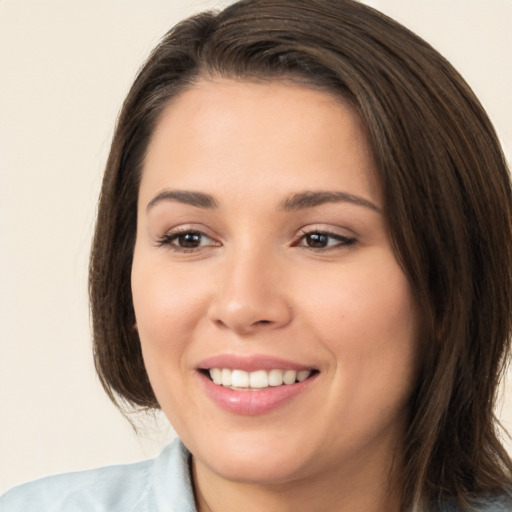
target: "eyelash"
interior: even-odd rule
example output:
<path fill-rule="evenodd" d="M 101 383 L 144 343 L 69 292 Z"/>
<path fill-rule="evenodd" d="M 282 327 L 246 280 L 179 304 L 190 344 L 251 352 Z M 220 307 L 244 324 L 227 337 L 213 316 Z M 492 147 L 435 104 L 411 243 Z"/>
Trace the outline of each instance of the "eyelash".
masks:
<path fill-rule="evenodd" d="M 213 241 L 213 239 L 201 231 L 192 229 L 183 229 L 175 232 L 165 234 L 157 240 L 157 246 L 161 247 L 165 246 L 175 251 L 185 253 L 195 252 L 199 250 L 203 247 L 213 247 L 221 245 Z M 347 237 L 339 234 L 317 229 L 307 231 L 302 229 L 301 236 L 291 245 L 294 247 L 305 247 L 317 252 L 325 252 L 351 246 L 357 242 L 356 238 Z M 186 236 L 192 236 L 199 240 L 199 245 L 191 247 L 184 247 L 176 243 L 180 238 Z M 315 247 L 304 244 L 308 237 L 316 237 L 321 238 L 328 244 L 323 247 Z M 211 239 L 214 243 L 206 245 L 201 245 L 201 242 L 206 239 Z M 336 243 L 329 243 L 332 239 Z"/>
<path fill-rule="evenodd" d="M 324 252 L 350 246 L 356 243 L 357 239 L 344 236 L 339 234 L 317 229 L 312 230 L 303 230 L 302 234 L 294 246 L 301 246 L 306 247 L 316 252 Z M 328 245 L 324 247 L 314 247 L 307 245 L 301 245 L 308 237 L 312 237 L 315 236 L 319 238 L 335 240 L 335 243 Z"/>
<path fill-rule="evenodd" d="M 165 234 L 157 240 L 157 246 L 161 247 L 165 246 L 175 251 L 187 253 L 190 252 L 194 252 L 201 249 L 201 245 L 193 247 L 183 247 L 174 243 L 179 239 L 188 235 L 191 235 L 200 238 L 200 240 L 204 239 L 208 239 L 213 240 L 213 239 L 201 231 L 192 229 L 184 229 Z M 214 243 L 209 246 L 217 246 L 221 244 Z"/>

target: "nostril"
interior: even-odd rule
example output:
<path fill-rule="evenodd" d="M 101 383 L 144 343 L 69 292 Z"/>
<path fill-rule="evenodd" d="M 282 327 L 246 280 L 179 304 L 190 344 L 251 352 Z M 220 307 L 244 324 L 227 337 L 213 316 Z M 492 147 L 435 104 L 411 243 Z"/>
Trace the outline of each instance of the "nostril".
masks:
<path fill-rule="evenodd" d="M 222 328 L 226 328 L 228 327 L 221 319 L 218 319 L 214 320 L 214 322 L 217 326 Z"/>

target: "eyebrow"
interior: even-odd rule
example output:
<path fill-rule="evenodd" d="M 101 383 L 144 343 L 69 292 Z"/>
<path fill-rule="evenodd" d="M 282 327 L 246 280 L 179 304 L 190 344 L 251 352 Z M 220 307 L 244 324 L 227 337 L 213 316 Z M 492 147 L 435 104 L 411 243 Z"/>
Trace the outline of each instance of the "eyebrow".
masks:
<path fill-rule="evenodd" d="M 305 209 L 315 207 L 327 203 L 347 202 L 355 205 L 365 207 L 380 213 L 380 208 L 370 201 L 359 196 L 345 192 L 337 191 L 319 191 L 317 192 L 304 192 L 295 194 L 281 203 L 279 209 L 285 211 L 291 211 Z"/>
<path fill-rule="evenodd" d="M 295 194 L 285 200 L 279 205 L 278 210 L 287 212 L 311 208 L 327 203 L 347 202 L 359 206 L 365 207 L 380 213 L 380 208 L 368 200 L 356 195 L 340 191 L 308 191 Z M 209 209 L 217 209 L 218 205 L 213 196 L 204 193 L 184 190 L 168 190 L 166 189 L 157 194 L 147 205 L 146 210 L 148 211 L 162 201 L 174 201 L 200 208 Z"/>
<path fill-rule="evenodd" d="M 200 208 L 213 209 L 218 207 L 218 206 L 214 198 L 210 195 L 200 192 L 173 190 L 163 190 L 154 197 L 147 205 L 146 210 L 148 211 L 157 204 L 163 201 L 175 201 Z"/>

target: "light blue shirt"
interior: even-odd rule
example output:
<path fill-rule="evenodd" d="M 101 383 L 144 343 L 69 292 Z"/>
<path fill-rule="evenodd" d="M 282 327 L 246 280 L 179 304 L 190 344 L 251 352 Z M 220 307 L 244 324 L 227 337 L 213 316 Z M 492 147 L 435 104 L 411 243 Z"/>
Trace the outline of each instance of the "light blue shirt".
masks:
<path fill-rule="evenodd" d="M 179 439 L 165 448 L 157 458 L 148 461 L 124 465 L 111 466 L 92 470 L 70 473 L 48 477 L 15 487 L 0 498 L 0 512 L 196 512 L 190 473 L 190 454 Z"/>
<path fill-rule="evenodd" d="M 112 466 L 91 470 L 64 474 L 48 477 L 15 487 L 0 498 L 0 512 L 197 512 L 195 505 L 190 472 L 190 454 L 181 441 L 178 440 L 165 448 L 159 456 L 151 460 L 132 464 Z M 512 512 L 512 499 L 508 496 L 501 496 L 490 500 L 484 500 L 474 503 L 477 512 Z M 447 503 L 436 512 L 456 512 L 457 508 L 453 504 Z"/>

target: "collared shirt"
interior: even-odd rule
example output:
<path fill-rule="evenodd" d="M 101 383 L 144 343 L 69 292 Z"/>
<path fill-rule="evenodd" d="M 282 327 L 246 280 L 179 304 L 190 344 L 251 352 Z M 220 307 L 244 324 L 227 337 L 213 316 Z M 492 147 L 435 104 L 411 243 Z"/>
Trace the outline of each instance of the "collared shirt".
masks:
<path fill-rule="evenodd" d="M 70 473 L 48 477 L 13 488 L 0 498 L 0 512 L 196 512 L 190 473 L 190 454 L 179 439 L 165 448 L 157 458 L 151 460 L 132 464 L 111 466 L 90 470 Z"/>
<path fill-rule="evenodd" d="M 169 445 L 154 459 L 133 464 L 110 466 L 92 470 L 70 473 L 48 477 L 15 487 L 0 498 L 0 512 L 196 512 L 190 469 L 191 455 L 180 440 Z M 474 504 L 476 512 L 512 512 L 512 502 L 509 496 L 501 496 L 493 499 L 479 501 Z M 447 503 L 436 512 L 457 512 L 457 507 L 452 503 Z"/>

